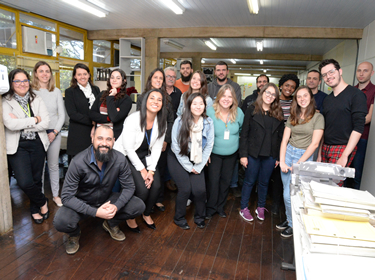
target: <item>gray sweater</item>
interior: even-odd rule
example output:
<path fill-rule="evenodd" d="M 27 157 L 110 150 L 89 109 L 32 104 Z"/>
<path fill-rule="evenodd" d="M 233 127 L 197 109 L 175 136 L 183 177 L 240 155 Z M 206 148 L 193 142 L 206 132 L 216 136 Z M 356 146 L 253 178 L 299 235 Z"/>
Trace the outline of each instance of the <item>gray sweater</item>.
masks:
<path fill-rule="evenodd" d="M 208 86 L 208 92 L 213 101 L 215 100 L 218 92 L 222 85 L 220 85 L 217 83 L 217 79 L 214 79 L 213 82 L 209 83 Z M 226 84 L 230 84 L 234 89 L 235 91 L 238 103 L 238 107 L 241 107 L 242 97 L 241 93 L 241 89 L 239 85 L 235 82 L 234 82 L 229 78 L 227 78 L 227 80 Z"/>
<path fill-rule="evenodd" d="M 65 120 L 65 109 L 63 100 L 62 95 L 60 89 L 56 88 L 55 87 L 54 91 L 50 92 L 46 89 L 42 89 L 38 90 L 34 90 L 34 92 L 42 98 L 47 108 L 48 112 L 50 118 L 49 129 L 54 129 L 60 132 Z"/>

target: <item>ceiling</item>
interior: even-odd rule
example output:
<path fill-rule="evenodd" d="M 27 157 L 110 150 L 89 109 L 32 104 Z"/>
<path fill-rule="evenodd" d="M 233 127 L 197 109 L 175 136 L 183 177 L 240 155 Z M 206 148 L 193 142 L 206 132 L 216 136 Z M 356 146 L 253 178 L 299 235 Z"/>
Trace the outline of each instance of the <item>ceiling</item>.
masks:
<path fill-rule="evenodd" d="M 97 0 L 104 4 L 109 12 L 108 17 L 100 18 L 73 7 L 60 0 L 7 0 L 0 2 L 5 5 L 14 6 L 47 17 L 89 30 L 141 28 L 172 28 L 205 27 L 267 26 L 300 27 L 363 28 L 375 20 L 375 6 L 373 0 L 259 0 L 260 10 L 258 15 L 253 15 L 249 13 L 246 0 L 178 0 L 186 9 L 183 15 L 176 15 L 158 0 Z M 300 54 L 323 55 L 344 40 L 337 39 L 281 39 L 263 39 L 264 45 L 263 54 Z M 247 54 L 256 53 L 256 39 L 242 38 L 218 38 L 218 53 L 232 53 L 234 59 L 237 53 Z M 213 52 L 205 45 L 201 39 L 173 38 L 172 40 L 185 46 L 181 50 L 165 45 L 161 39 L 160 52 Z M 312 61 L 287 61 L 279 60 L 265 61 L 264 66 L 285 66 L 285 70 L 291 71 L 305 66 Z M 254 67 L 260 61 L 249 59 L 239 59 L 235 65 L 239 68 Z M 219 59 L 205 59 L 206 63 L 215 64 Z M 86 0 L 76 0 L 86 3 Z"/>

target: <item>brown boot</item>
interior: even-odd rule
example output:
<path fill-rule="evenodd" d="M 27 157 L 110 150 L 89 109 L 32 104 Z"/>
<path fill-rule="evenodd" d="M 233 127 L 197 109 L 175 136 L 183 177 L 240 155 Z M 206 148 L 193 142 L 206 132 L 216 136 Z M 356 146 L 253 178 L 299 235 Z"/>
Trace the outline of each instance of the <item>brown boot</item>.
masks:
<path fill-rule="evenodd" d="M 103 227 L 105 231 L 109 232 L 109 233 L 112 238 L 113 239 L 117 241 L 124 241 L 126 238 L 124 233 L 120 230 L 119 226 L 111 227 L 109 225 L 107 220 L 106 219 L 103 223 Z"/>
<path fill-rule="evenodd" d="M 80 234 L 78 236 L 70 237 L 69 235 L 68 241 L 65 243 L 66 253 L 70 255 L 75 254 L 79 249 L 79 244 Z"/>

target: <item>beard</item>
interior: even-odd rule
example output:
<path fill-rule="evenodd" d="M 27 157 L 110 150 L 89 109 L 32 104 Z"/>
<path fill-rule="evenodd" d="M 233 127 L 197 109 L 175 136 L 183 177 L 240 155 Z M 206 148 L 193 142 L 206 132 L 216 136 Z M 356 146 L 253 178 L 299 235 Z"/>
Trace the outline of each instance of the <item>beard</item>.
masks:
<path fill-rule="evenodd" d="M 227 79 L 226 75 L 225 77 L 221 79 L 218 77 L 217 78 L 217 79 L 219 82 L 223 82 Z"/>
<path fill-rule="evenodd" d="M 94 147 L 94 154 L 97 161 L 104 162 L 108 162 L 110 160 L 112 153 L 112 149 L 108 146 L 98 146 L 98 147 L 96 150 Z M 100 148 L 106 148 L 109 150 L 106 152 L 102 152 L 101 153 Z"/>
<path fill-rule="evenodd" d="M 191 73 L 187 76 L 183 76 L 185 75 L 181 74 L 181 78 L 182 82 L 186 82 L 185 83 L 190 81 L 193 73 Z"/>

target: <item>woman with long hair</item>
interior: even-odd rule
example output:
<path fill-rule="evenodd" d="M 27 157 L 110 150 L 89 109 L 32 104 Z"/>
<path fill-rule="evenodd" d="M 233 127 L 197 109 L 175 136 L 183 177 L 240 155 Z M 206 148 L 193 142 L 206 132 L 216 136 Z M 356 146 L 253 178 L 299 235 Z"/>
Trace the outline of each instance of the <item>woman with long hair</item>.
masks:
<path fill-rule="evenodd" d="M 238 106 L 237 98 L 233 87 L 228 84 L 224 84 L 220 89 L 214 102 L 213 106 L 207 109 L 207 115 L 213 120 L 215 133 L 214 144 L 208 167 L 207 203 L 206 208 L 206 219 L 210 219 L 213 215 L 217 213 L 222 217 L 227 217 L 224 210 L 235 165 L 238 157 L 239 137 L 244 118 L 244 114 Z"/>
<path fill-rule="evenodd" d="M 203 169 L 208 160 L 211 153 L 214 142 L 214 127 L 212 119 L 206 116 L 206 101 L 204 97 L 200 92 L 190 94 L 186 102 L 186 106 L 183 114 L 175 120 L 172 131 L 172 143 L 171 150 L 168 154 L 168 166 L 172 177 L 176 183 L 178 191 L 176 199 L 175 213 L 174 220 L 175 224 L 184 229 L 190 228 L 185 217 L 186 213 L 186 204 L 188 199 L 192 195 L 195 206 L 194 222 L 197 224 L 198 228 L 205 228 L 205 210 L 206 192 L 205 179 Z"/>
<path fill-rule="evenodd" d="M 162 203 L 164 199 L 165 176 L 167 165 L 167 155 L 170 148 L 171 142 L 171 133 L 175 115 L 173 106 L 172 101 L 170 96 L 166 90 L 166 83 L 164 70 L 160 68 L 156 68 L 150 73 L 146 82 L 145 90 L 143 94 L 138 97 L 137 102 L 137 110 L 140 110 L 141 104 L 145 94 L 152 89 L 158 89 L 162 92 L 164 97 L 166 101 L 165 106 L 167 110 L 167 128 L 162 149 L 162 152 L 159 159 L 158 165 L 157 165 L 161 179 L 161 183 L 160 192 L 157 200 L 155 205 L 157 209 L 161 211 L 165 211 L 165 207 Z"/>
<path fill-rule="evenodd" d="M 278 165 L 278 159 L 284 126 L 282 110 L 279 103 L 279 91 L 276 85 L 272 83 L 268 83 L 262 88 L 256 101 L 247 109 L 244 120 L 240 141 L 240 163 L 246 168 L 242 191 L 240 215 L 247 221 L 252 221 L 253 218 L 248 207 L 248 205 L 252 189 L 256 181 L 258 181 L 258 206 L 255 211 L 259 220 L 265 220 L 265 210 L 266 198 L 269 180 L 274 168 Z"/>
<path fill-rule="evenodd" d="M 161 91 L 157 89 L 153 89 L 145 93 L 140 110 L 133 113 L 126 118 L 124 124 L 123 132 L 117 140 L 114 146 L 115 149 L 123 153 L 129 161 L 135 185 L 135 195 L 140 198 L 145 202 L 146 208 L 143 214 L 143 220 L 149 228 L 157 229 L 150 215 L 153 207 L 159 194 L 160 186 L 160 177 L 157 165 L 161 152 L 167 127 L 167 110 L 165 106 L 165 97 Z M 130 219 L 127 223 L 131 230 L 135 232 L 140 232 L 139 228 L 134 219 Z"/>
<path fill-rule="evenodd" d="M 212 100 L 208 93 L 207 86 L 207 82 L 205 74 L 198 70 L 193 73 L 193 74 L 189 84 L 189 88 L 186 92 L 182 94 L 179 106 L 177 112 L 177 116 L 181 116 L 184 110 L 185 105 L 187 101 L 187 100 L 192 93 L 201 93 L 202 95 L 205 99 L 207 105 L 206 108 L 207 109 L 213 105 L 213 101 Z"/>
<path fill-rule="evenodd" d="M 291 105 L 290 116 L 287 121 L 280 149 L 280 163 L 281 175 L 284 191 L 283 193 L 286 212 L 287 220 L 276 226 L 278 229 L 283 230 L 280 235 L 284 237 L 289 237 L 293 235 L 293 228 L 291 210 L 290 189 L 291 173 L 293 164 L 308 161 L 312 161 L 314 152 L 318 146 L 323 135 L 324 127 L 324 117 L 315 110 L 315 100 L 312 91 L 306 86 L 301 86 L 296 91 Z"/>
<path fill-rule="evenodd" d="M 61 199 L 59 196 L 59 157 L 61 142 L 61 137 L 60 132 L 65 120 L 65 112 L 64 103 L 60 89 L 55 86 L 55 82 L 50 65 L 44 61 L 40 61 L 34 66 L 33 73 L 32 87 L 35 94 L 40 95 L 46 105 L 48 104 L 47 108 L 48 110 L 50 120 L 48 130 L 47 128 L 47 133 L 50 144 L 47 153 L 47 158 L 50 182 L 53 198 L 53 200 L 57 206 L 61 207 L 62 205 Z M 42 174 L 42 182 L 44 182 L 44 177 Z"/>
<path fill-rule="evenodd" d="M 74 67 L 72 77 L 69 88 L 65 90 L 65 107 L 69 117 L 69 129 L 67 143 L 67 153 L 70 159 L 77 154 L 91 145 L 91 135 L 95 128 L 94 123 L 89 116 L 90 110 L 94 103 L 96 98 L 100 94 L 100 89 L 92 84 L 90 70 L 84 63 L 77 63 Z"/>
<path fill-rule="evenodd" d="M 48 129 L 49 121 L 48 111 L 41 97 L 36 95 L 30 86 L 30 78 L 26 71 L 19 69 L 15 69 L 10 72 L 9 77 L 10 90 L 2 96 L 3 119 L 5 130 L 5 137 L 8 162 L 13 171 L 19 187 L 23 190 L 30 200 L 30 209 L 32 218 L 35 223 L 39 224 L 49 217 L 48 200 L 42 192 L 42 176 L 45 160 L 46 152 L 50 143 L 46 131 Z"/>
<path fill-rule="evenodd" d="M 126 75 L 124 71 L 120 69 L 115 69 L 111 71 L 111 72 L 109 77 L 107 81 L 107 90 L 101 92 L 97 97 L 90 111 L 90 116 L 91 120 L 95 122 L 96 126 L 105 125 L 109 126 L 113 129 L 115 140 L 119 137 L 122 131 L 125 118 L 127 117 L 131 109 L 132 105 L 132 101 L 126 93 L 126 86 L 127 84 Z"/>

